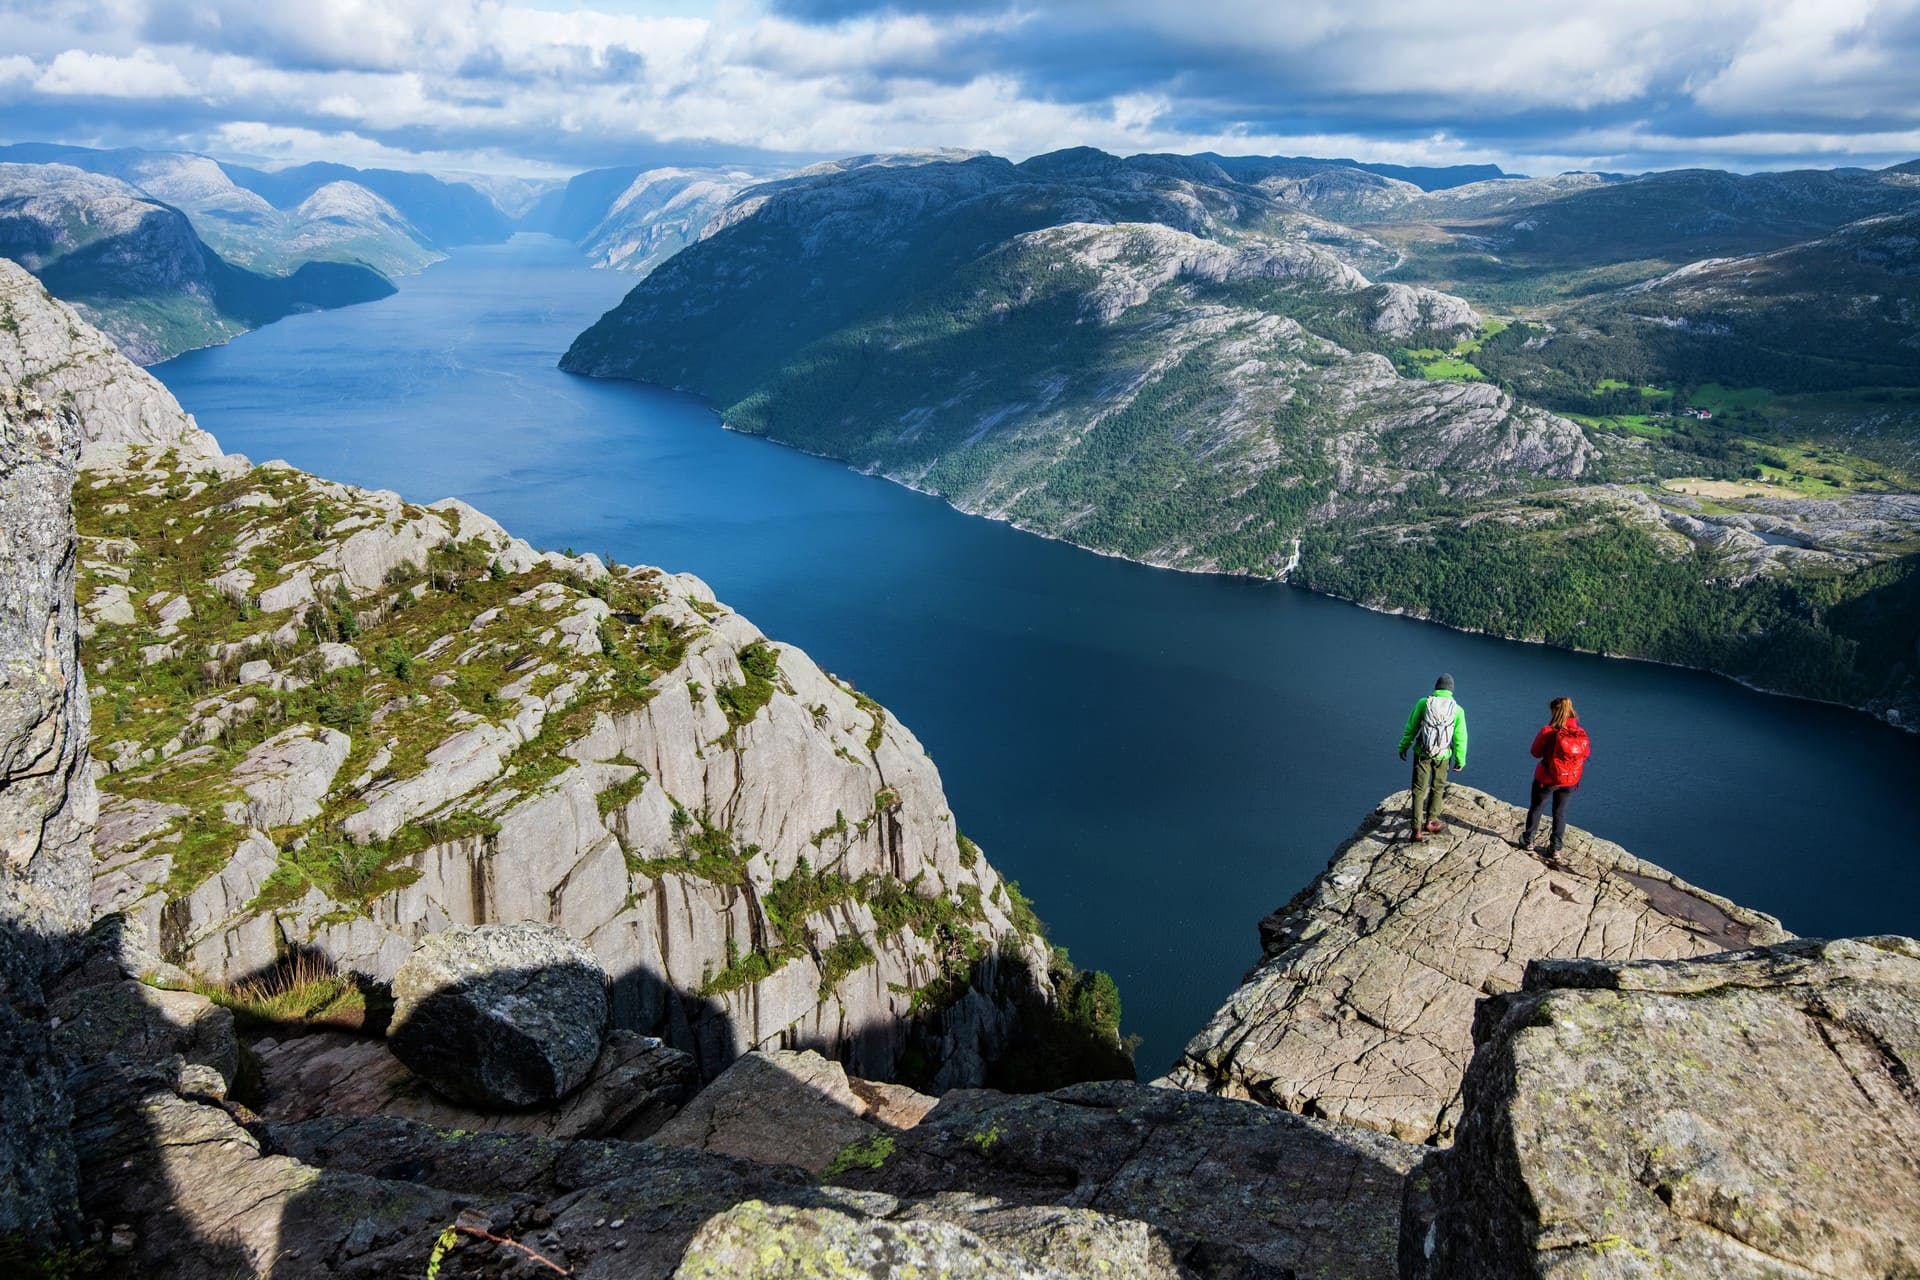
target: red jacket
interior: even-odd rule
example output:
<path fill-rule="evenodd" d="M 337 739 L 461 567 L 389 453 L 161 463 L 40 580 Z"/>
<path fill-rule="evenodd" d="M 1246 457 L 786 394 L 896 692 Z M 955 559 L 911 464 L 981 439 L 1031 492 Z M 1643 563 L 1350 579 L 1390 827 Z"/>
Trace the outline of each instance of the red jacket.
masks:
<path fill-rule="evenodd" d="M 1539 731 L 1531 747 L 1531 755 L 1540 761 L 1534 772 L 1534 781 L 1543 786 L 1575 787 L 1579 784 L 1591 748 L 1586 733 L 1578 724 L 1577 717 L 1570 716 L 1562 730 L 1556 730 L 1550 722 Z M 1563 733 L 1567 740 L 1564 746 L 1560 742 Z"/>

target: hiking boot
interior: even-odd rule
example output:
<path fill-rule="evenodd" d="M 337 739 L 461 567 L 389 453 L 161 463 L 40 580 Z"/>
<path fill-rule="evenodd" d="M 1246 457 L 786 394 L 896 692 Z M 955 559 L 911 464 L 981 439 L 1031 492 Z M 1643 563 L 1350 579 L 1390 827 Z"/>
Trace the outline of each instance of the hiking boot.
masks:
<path fill-rule="evenodd" d="M 1527 852 L 1533 852 L 1533 837 L 1529 834 L 1523 834 L 1517 837 L 1510 839 L 1509 843 L 1516 849 Z"/>
<path fill-rule="evenodd" d="M 1424 843 L 1429 837 L 1423 830 L 1415 829 L 1410 837 L 1410 841 L 1416 843 Z"/>
<path fill-rule="evenodd" d="M 1425 831 L 1429 833 L 1438 833 L 1444 830 L 1444 825 L 1438 818 L 1427 822 L 1425 826 Z"/>

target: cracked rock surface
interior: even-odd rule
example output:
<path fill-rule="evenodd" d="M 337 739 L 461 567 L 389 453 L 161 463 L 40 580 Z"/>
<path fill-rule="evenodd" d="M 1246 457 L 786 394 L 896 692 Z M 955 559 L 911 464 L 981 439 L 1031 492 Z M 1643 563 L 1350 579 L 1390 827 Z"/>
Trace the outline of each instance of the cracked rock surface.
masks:
<path fill-rule="evenodd" d="M 1787 939 L 1778 921 L 1713 895 L 1572 825 L 1557 866 L 1513 846 L 1525 813 L 1487 794 L 1456 785 L 1449 789 L 1445 831 L 1421 845 L 1406 841 L 1409 798 L 1404 791 L 1384 800 L 1316 880 L 1260 926 L 1265 958 L 1188 1046 L 1164 1082 L 1361 1124 L 1413 1142 L 1448 1142 L 1457 1120 L 1476 1000 L 1517 989 L 1530 959 L 1584 955 L 1609 960 L 1687 957 Z"/>
<path fill-rule="evenodd" d="M 1482 1006 L 1457 1143 L 1422 1169 L 1438 1210 L 1430 1233 L 1419 1229 L 1419 1196 L 1410 1196 L 1409 1275 L 1437 1280 L 1495 1275 L 1593 1280 L 1652 1276 L 1893 1277 L 1920 1273 L 1920 941 L 1883 937 L 1826 942 L 1800 941 L 1692 960 L 1639 962 L 1543 961 L 1528 967 L 1524 989 Z"/>

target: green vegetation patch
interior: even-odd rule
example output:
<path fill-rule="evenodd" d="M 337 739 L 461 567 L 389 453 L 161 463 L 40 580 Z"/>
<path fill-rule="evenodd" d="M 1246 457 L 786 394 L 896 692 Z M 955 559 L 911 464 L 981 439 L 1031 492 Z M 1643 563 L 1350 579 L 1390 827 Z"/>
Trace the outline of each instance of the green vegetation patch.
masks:
<path fill-rule="evenodd" d="M 821 953 L 819 961 L 822 973 L 819 990 L 820 997 L 824 999 L 831 995 L 839 982 L 852 973 L 876 961 L 877 957 L 866 939 L 857 933 L 840 935 Z"/>
<path fill-rule="evenodd" d="M 862 885 L 833 870 L 815 871 L 807 858 L 802 857 L 791 875 L 774 883 L 762 896 L 762 906 L 770 923 L 786 938 L 795 939 L 800 935 L 807 918 L 853 899 L 861 893 Z"/>
<path fill-rule="evenodd" d="M 775 973 L 797 954 L 796 950 L 783 948 L 775 951 L 753 950 L 742 954 L 734 940 L 727 939 L 727 963 L 721 970 L 705 977 L 697 992 L 705 998 L 724 995 L 761 981 Z"/>
<path fill-rule="evenodd" d="M 1421 365 L 1421 376 L 1430 380 L 1484 380 L 1486 376 L 1476 365 L 1464 359 L 1447 357 Z"/>
<path fill-rule="evenodd" d="M 761 853 L 759 845 L 738 846 L 731 832 L 713 822 L 707 814 L 694 815 L 676 802 L 672 818 L 681 852 L 656 858 L 629 858 L 629 864 L 637 873 L 653 877 L 669 874 L 687 874 L 721 885 L 742 885 L 750 879 L 747 864 Z"/>
<path fill-rule="evenodd" d="M 732 727 L 737 728 L 751 721 L 770 701 L 776 689 L 779 650 L 760 641 L 740 649 L 738 657 L 745 681 L 739 685 L 719 684 L 715 690 L 715 697 Z"/>
<path fill-rule="evenodd" d="M 826 1178 L 836 1177 L 856 1169 L 876 1169 L 881 1167 L 895 1154 L 896 1146 L 894 1137 L 887 1134 L 876 1134 L 871 1137 L 850 1142 L 839 1151 L 828 1164 L 824 1172 Z"/>
<path fill-rule="evenodd" d="M 635 771 L 631 776 L 596 793 L 596 806 L 603 819 L 616 811 L 624 808 L 641 794 L 650 780 L 650 774 L 644 769 L 634 765 Z"/>
<path fill-rule="evenodd" d="M 339 971 L 313 953 L 300 953 L 257 977 L 231 982 L 195 981 L 193 990 L 233 1012 L 238 1028 L 250 1032 L 332 1029 L 351 1030 L 376 1029 L 391 1009 L 391 994 L 353 973 Z"/>

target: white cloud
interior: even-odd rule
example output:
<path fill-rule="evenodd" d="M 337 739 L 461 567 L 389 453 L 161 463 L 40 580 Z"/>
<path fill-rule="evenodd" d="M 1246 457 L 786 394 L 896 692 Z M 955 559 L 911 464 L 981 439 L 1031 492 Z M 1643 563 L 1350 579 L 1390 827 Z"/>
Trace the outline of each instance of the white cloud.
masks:
<path fill-rule="evenodd" d="M 190 96 L 195 90 L 182 70 L 145 49 L 136 50 L 132 56 L 120 57 L 70 48 L 58 54 L 33 85 L 38 92 L 50 95 L 146 99 Z"/>
<path fill-rule="evenodd" d="M 0 56 L 0 87 L 31 84 L 40 77 L 40 69 L 31 58 L 23 55 Z"/>

